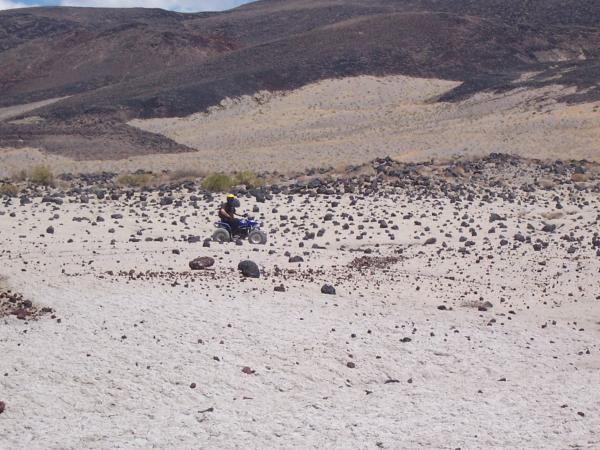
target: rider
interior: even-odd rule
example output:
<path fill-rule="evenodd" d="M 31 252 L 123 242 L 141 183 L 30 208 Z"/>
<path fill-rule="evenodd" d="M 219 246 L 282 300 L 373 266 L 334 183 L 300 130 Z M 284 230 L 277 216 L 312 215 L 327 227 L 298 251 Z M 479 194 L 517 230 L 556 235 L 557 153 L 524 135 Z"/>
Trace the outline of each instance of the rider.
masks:
<path fill-rule="evenodd" d="M 233 235 L 239 228 L 240 220 L 235 217 L 236 207 L 240 206 L 239 200 L 232 194 L 228 194 L 226 198 L 226 202 L 220 206 L 219 213 L 218 213 L 221 220 L 229 225 Z"/>

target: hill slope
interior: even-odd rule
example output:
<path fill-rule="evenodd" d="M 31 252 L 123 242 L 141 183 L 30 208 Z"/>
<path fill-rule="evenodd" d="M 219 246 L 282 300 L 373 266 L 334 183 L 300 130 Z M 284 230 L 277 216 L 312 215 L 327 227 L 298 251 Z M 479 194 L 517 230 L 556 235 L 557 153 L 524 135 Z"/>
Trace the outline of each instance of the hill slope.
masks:
<path fill-rule="evenodd" d="M 81 158 L 112 158 L 154 152 L 190 150 L 161 136 L 153 136 L 125 125 L 130 119 L 183 116 L 206 110 L 225 98 L 251 94 L 263 90 L 290 91 L 324 79 L 366 75 L 405 75 L 456 81 L 463 83 L 440 100 L 456 102 L 483 90 L 501 91 L 519 86 L 529 89 L 556 83 L 577 88 L 563 99 L 573 103 L 600 99 L 597 81 L 600 76 L 600 6 L 597 2 L 554 0 L 539 2 L 484 0 L 477 1 L 393 0 L 346 1 L 324 0 L 264 0 L 222 13 L 183 14 L 149 9 L 37 8 L 0 12 L 0 108 L 57 98 L 61 99 L 23 114 L 18 119 L 34 116 L 42 119 L 0 122 L 0 146 L 32 146 Z M 533 71 L 535 76 L 521 77 Z"/>

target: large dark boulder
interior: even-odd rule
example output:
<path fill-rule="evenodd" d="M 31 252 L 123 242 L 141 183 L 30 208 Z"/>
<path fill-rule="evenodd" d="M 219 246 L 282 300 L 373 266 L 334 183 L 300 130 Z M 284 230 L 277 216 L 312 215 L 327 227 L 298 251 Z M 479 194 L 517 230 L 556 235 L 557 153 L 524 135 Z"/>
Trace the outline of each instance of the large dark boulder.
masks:
<path fill-rule="evenodd" d="M 261 190 L 254 188 L 252 188 L 247 192 L 255 198 L 258 203 L 263 203 L 266 201 L 266 197 L 265 193 Z"/>
<path fill-rule="evenodd" d="M 239 262 L 238 266 L 238 270 L 242 273 L 243 276 L 251 278 L 260 278 L 260 270 L 257 264 L 249 260 Z"/>
<path fill-rule="evenodd" d="M 215 264 L 215 260 L 213 258 L 209 257 L 198 257 L 189 263 L 189 266 L 191 270 L 203 270 L 207 269 L 211 267 Z"/>
<path fill-rule="evenodd" d="M 326 284 L 322 286 L 321 291 L 322 294 L 330 295 L 334 295 L 336 294 L 336 290 L 335 289 L 332 285 Z"/>

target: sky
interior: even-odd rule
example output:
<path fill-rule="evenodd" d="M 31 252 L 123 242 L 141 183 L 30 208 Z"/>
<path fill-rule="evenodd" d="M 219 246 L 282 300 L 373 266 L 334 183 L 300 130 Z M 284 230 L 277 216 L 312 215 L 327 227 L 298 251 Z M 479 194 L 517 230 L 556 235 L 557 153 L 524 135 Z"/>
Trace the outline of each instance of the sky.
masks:
<path fill-rule="evenodd" d="M 170 10 L 185 12 L 212 11 L 229 9 L 247 2 L 251 0 L 0 0 L 0 10 L 6 9 L 27 7 L 34 6 L 81 6 L 104 7 L 137 7 L 160 8 Z"/>

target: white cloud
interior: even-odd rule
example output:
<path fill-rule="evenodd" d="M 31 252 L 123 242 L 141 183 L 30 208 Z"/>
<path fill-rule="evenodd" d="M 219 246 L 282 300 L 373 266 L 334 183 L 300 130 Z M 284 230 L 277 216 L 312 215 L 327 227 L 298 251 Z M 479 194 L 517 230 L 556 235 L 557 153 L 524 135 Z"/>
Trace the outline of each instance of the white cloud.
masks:
<path fill-rule="evenodd" d="M 22 8 L 27 7 L 29 6 L 22 3 L 16 2 L 15 2 L 11 0 L 0 0 L 0 10 L 12 9 L 17 8 Z"/>
<path fill-rule="evenodd" d="M 159 8 L 184 12 L 212 11 L 229 9 L 244 3 L 248 3 L 248 0 L 63 0 L 60 2 L 62 6 L 77 6 L 100 7 L 134 7 Z M 0 4 L 6 0 L 0 0 Z"/>

